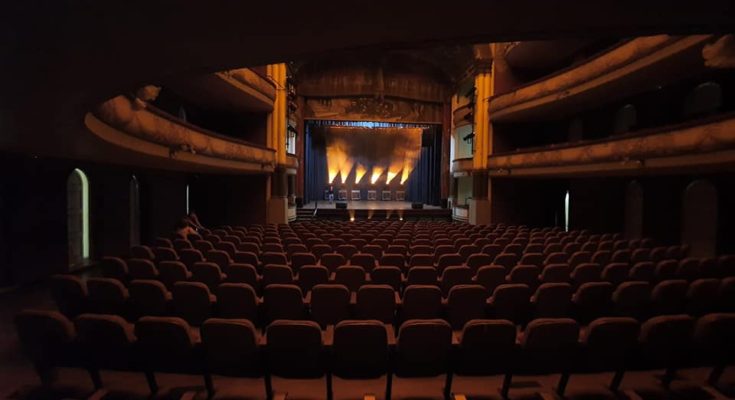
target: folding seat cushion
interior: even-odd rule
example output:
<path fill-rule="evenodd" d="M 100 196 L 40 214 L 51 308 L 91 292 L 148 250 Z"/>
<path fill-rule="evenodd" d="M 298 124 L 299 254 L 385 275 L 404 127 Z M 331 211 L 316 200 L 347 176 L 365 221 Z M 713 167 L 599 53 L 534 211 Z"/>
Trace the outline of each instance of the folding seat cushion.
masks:
<path fill-rule="evenodd" d="M 582 349 L 581 370 L 592 372 L 601 371 L 615 371 L 616 373 L 609 387 L 612 391 L 617 391 L 619 385 L 622 380 L 624 371 L 632 363 L 637 346 L 637 341 L 640 329 L 638 321 L 632 318 L 624 317 L 606 317 L 597 319 L 591 322 L 580 339 Z"/>
<path fill-rule="evenodd" d="M 56 305 L 61 313 L 69 318 L 73 318 L 82 313 L 87 311 L 88 303 L 88 292 L 86 286 L 78 276 L 74 275 L 53 275 L 50 280 L 50 288 L 52 297 Z"/>
<path fill-rule="evenodd" d="M 566 283 L 570 281 L 570 277 L 571 269 L 568 264 L 563 263 L 561 264 L 547 264 L 543 269 L 539 277 L 541 282 L 546 283 Z"/>
<path fill-rule="evenodd" d="M 175 317 L 163 317 L 147 316 L 138 320 L 135 325 L 135 334 L 139 353 L 142 357 L 143 367 L 148 375 L 149 384 L 152 393 L 157 391 L 157 385 L 153 373 L 158 372 L 202 374 L 204 365 L 198 346 L 198 339 L 185 320 Z"/>
<path fill-rule="evenodd" d="M 158 275 L 158 272 L 152 260 L 135 258 L 127 260 L 128 265 L 129 275 L 130 279 L 157 279 Z"/>
<path fill-rule="evenodd" d="M 135 317 L 148 316 L 158 316 L 167 315 L 170 310 L 170 304 L 172 300 L 172 296 L 163 283 L 156 280 L 133 280 L 130 284 L 128 289 L 129 293 L 129 301 L 132 313 Z"/>
<path fill-rule="evenodd" d="M 179 260 L 185 264 L 190 271 L 196 262 L 201 262 L 205 261 L 203 254 L 199 250 L 195 249 L 183 249 L 179 251 Z M 159 263 L 160 266 L 160 260 Z"/>
<path fill-rule="evenodd" d="M 260 338 L 252 322 L 244 319 L 226 319 L 212 318 L 204 322 L 201 328 L 201 341 L 206 369 L 209 373 L 221 376 L 257 378 L 263 375 L 263 369 L 259 347 Z M 213 385 L 209 394 L 210 399 L 214 394 L 214 386 Z M 264 384 L 264 393 L 267 397 Z"/>
<path fill-rule="evenodd" d="M 267 321 L 273 321 L 278 319 L 299 320 L 305 319 L 307 315 L 303 297 L 301 290 L 298 286 L 286 284 L 272 284 L 265 287 L 263 299 L 264 313 Z"/>
<path fill-rule="evenodd" d="M 181 318 L 191 325 L 198 326 L 213 314 L 213 308 L 217 298 L 213 295 L 205 284 L 198 282 L 177 282 L 174 286 L 172 292 L 173 302 L 172 302 L 175 315 Z"/>
<path fill-rule="evenodd" d="M 573 293 L 572 286 L 567 283 L 545 283 L 540 285 L 531 299 L 531 303 L 535 318 L 559 318 L 571 316 L 571 301 Z"/>
<path fill-rule="evenodd" d="M 568 256 L 566 253 L 562 252 L 551 252 L 553 253 L 548 253 L 544 261 L 544 265 L 557 264 L 567 264 L 568 262 Z"/>
<path fill-rule="evenodd" d="M 385 326 L 378 321 L 354 321 L 342 321 L 335 326 L 332 350 L 332 373 L 342 379 L 376 379 L 388 374 L 390 355 L 388 344 L 388 333 Z"/>
<path fill-rule="evenodd" d="M 481 319 L 487 317 L 485 312 L 488 293 L 482 285 L 460 284 L 451 288 L 447 298 L 447 317 L 450 324 L 454 330 L 462 329 L 468 321 L 475 319 Z"/>
<path fill-rule="evenodd" d="M 411 285 L 404 290 L 400 312 L 401 316 L 401 320 L 438 318 L 442 310 L 442 298 L 441 291 L 438 287 L 429 285 Z"/>
<path fill-rule="evenodd" d="M 329 325 L 334 325 L 340 321 L 350 318 L 350 292 L 348 288 L 340 284 L 320 284 L 314 286 L 310 294 L 310 300 L 311 318 L 318 323 L 323 330 Z"/>
<path fill-rule="evenodd" d="M 370 280 L 372 284 L 384 285 L 388 285 L 396 292 L 400 291 L 403 278 L 402 272 L 399 268 L 390 266 L 385 267 L 381 266 L 376 268 L 370 272 Z"/>
<path fill-rule="evenodd" d="M 517 324 L 525 323 L 528 319 L 530 308 L 530 298 L 532 293 L 529 287 L 523 284 L 504 284 L 498 286 L 487 301 L 489 309 L 490 315 L 498 319 L 506 319 L 512 321 Z"/>
<path fill-rule="evenodd" d="M 599 264 L 587 263 L 583 263 L 573 268 L 570 277 L 575 286 L 578 287 L 585 283 L 592 282 L 598 282 L 602 281 L 601 275 L 602 273 L 602 268 Z"/>
<path fill-rule="evenodd" d="M 413 267 L 409 269 L 406 279 L 406 285 L 437 285 L 438 277 L 438 273 L 435 267 Z"/>
<path fill-rule="evenodd" d="M 336 268 L 334 275 L 334 282 L 346 286 L 351 292 L 355 292 L 365 283 L 366 277 L 365 270 L 359 266 L 346 265 Z"/>
<path fill-rule="evenodd" d="M 596 318 L 611 315 L 612 294 L 615 288 L 608 282 L 589 282 L 581 285 L 573 295 L 572 300 L 576 314 L 576 319 L 584 323 L 591 321 Z"/>
<path fill-rule="evenodd" d="M 376 258 L 371 254 L 359 253 L 352 256 L 350 260 L 350 265 L 358 266 L 362 267 L 365 271 L 369 272 L 373 270 L 376 266 Z"/>
<path fill-rule="evenodd" d="M 71 360 L 78 358 L 73 345 L 76 339 L 76 331 L 73 324 L 63 315 L 54 311 L 23 310 L 14 317 L 15 324 L 21 348 L 24 354 L 31 362 L 42 383 L 49 385 L 53 383 L 55 376 L 55 368 L 70 365 Z"/>
<path fill-rule="evenodd" d="M 129 293 L 127 289 L 119 280 L 108 278 L 88 278 L 87 283 L 89 305 L 90 311 L 102 314 L 127 315 Z"/>
<path fill-rule="evenodd" d="M 640 281 L 654 282 L 656 279 L 656 265 L 652 262 L 641 262 L 635 264 L 629 271 L 629 280 Z"/>
<path fill-rule="evenodd" d="M 474 282 L 483 286 L 489 295 L 500 285 L 505 284 L 506 272 L 505 268 L 501 266 L 491 265 L 489 266 L 484 266 L 479 268 L 473 279 Z"/>
<path fill-rule="evenodd" d="M 261 248 L 255 243 L 248 242 L 244 242 L 237 246 L 237 251 L 240 252 L 248 252 L 256 254 L 256 255 L 261 253 Z M 202 252 L 206 253 L 206 250 Z"/>
<path fill-rule="evenodd" d="M 103 257 L 100 262 L 100 264 L 102 271 L 104 277 L 116 279 L 125 282 L 128 278 L 128 270 L 127 263 L 122 259 L 118 257 Z"/>
<path fill-rule="evenodd" d="M 684 280 L 666 280 L 655 285 L 651 293 L 652 309 L 655 315 L 671 315 L 685 312 L 688 288 L 689 286 L 688 282 Z"/>
<path fill-rule="evenodd" d="M 156 262 L 167 261 L 178 261 L 179 257 L 175 250 L 167 247 L 156 247 L 153 251 L 155 258 Z M 147 259 L 142 257 L 132 257 L 134 258 L 138 258 Z"/>
<path fill-rule="evenodd" d="M 314 379 L 324 376 L 325 370 L 325 365 L 323 353 L 322 333 L 318 323 L 311 321 L 297 321 L 279 320 L 271 323 L 266 330 L 266 336 L 265 357 L 267 370 L 274 376 L 283 378 L 300 379 Z"/>
<path fill-rule="evenodd" d="M 288 266 L 284 265 L 267 265 L 263 268 L 262 279 L 261 283 L 265 288 L 269 285 L 276 284 L 290 284 L 294 283 L 294 279 L 292 271 Z"/>
<path fill-rule="evenodd" d="M 442 375 L 448 372 L 452 345 L 452 333 L 451 326 L 445 321 L 436 319 L 428 320 L 410 320 L 403 323 L 400 328 L 397 339 L 394 374 L 398 377 L 429 377 Z"/>
<path fill-rule="evenodd" d="M 460 266 L 452 266 L 446 268 L 443 272 L 440 279 L 440 286 L 445 297 L 446 297 L 453 286 L 460 285 L 471 284 L 473 276 L 471 268 Z"/>
<path fill-rule="evenodd" d="M 715 366 L 708 379 L 708 384 L 717 387 L 718 382 L 726 367 L 731 364 L 735 358 L 735 347 L 732 340 L 735 335 L 735 314 L 729 313 L 712 313 L 704 316 L 698 319 L 694 328 L 693 338 L 699 358 L 709 365 Z"/>
<path fill-rule="evenodd" d="M 136 338 L 134 334 L 134 326 L 121 317 L 114 315 L 82 314 L 75 319 L 74 324 L 76 329 L 80 355 L 84 365 L 91 371 L 95 371 L 93 377 L 101 387 L 101 378 L 98 372 L 102 370 L 134 370 L 139 368 L 140 364 L 135 350 Z"/>
<path fill-rule="evenodd" d="M 227 276 L 225 275 L 217 264 L 210 262 L 197 262 L 192 267 L 192 274 L 191 279 L 192 281 L 204 283 L 213 292 L 220 283 L 226 280 Z"/>
<path fill-rule="evenodd" d="M 257 313 L 259 304 L 259 300 L 255 291 L 250 285 L 242 283 L 223 283 L 218 286 L 216 290 L 217 302 L 217 315 L 222 318 L 245 319 L 255 323 L 257 320 Z"/>
<path fill-rule="evenodd" d="M 675 369 L 685 363 L 692 346 L 692 336 L 694 325 L 694 318 L 684 315 L 654 316 L 643 323 L 639 339 L 642 352 L 647 362 L 647 367 L 660 368 L 666 367 L 666 372 L 661 381 L 666 388 L 672 379 Z"/>
<path fill-rule="evenodd" d="M 373 244 L 364 245 L 360 252 L 366 254 L 371 254 L 377 260 L 379 260 L 382 256 L 383 252 L 383 248 L 381 246 Z"/>
<path fill-rule="evenodd" d="M 357 254 L 359 250 L 356 246 L 349 244 L 344 244 L 340 245 L 335 248 L 335 252 L 343 256 L 345 260 L 349 260 L 353 255 Z"/>
<path fill-rule="evenodd" d="M 207 262 L 211 262 L 217 264 L 221 270 L 226 270 L 230 264 L 234 261 L 228 252 L 220 250 L 211 250 L 206 253 L 205 257 Z M 241 263 L 245 261 L 239 259 L 237 262 Z"/>
<path fill-rule="evenodd" d="M 507 277 L 508 283 L 517 284 L 526 284 L 533 292 L 538 287 L 539 283 L 540 268 L 534 265 L 517 265 L 511 269 L 511 270 Z"/>
<path fill-rule="evenodd" d="M 151 248 L 147 246 L 143 245 L 136 246 L 132 246 L 130 250 L 130 254 L 131 258 L 135 258 L 151 260 L 155 260 L 155 255 Z"/>
<path fill-rule="evenodd" d="M 602 271 L 601 279 L 611 283 L 615 286 L 617 286 L 624 282 L 628 279 L 629 269 L 628 264 L 624 263 L 611 263 L 604 267 Z"/>
<path fill-rule="evenodd" d="M 357 291 L 355 313 L 357 319 L 368 320 L 376 320 L 386 324 L 392 324 L 394 320 L 397 305 L 396 300 L 396 292 L 388 285 L 373 284 L 369 285 L 364 285 Z"/>
<path fill-rule="evenodd" d="M 690 315 L 699 316 L 717 311 L 718 305 L 718 293 L 721 283 L 720 279 L 708 278 L 694 280 L 689 286 L 686 297 L 686 312 Z"/>
<path fill-rule="evenodd" d="M 380 266 L 390 266 L 397 267 L 402 270 L 406 267 L 406 260 L 404 254 L 384 254 L 379 263 Z"/>
<path fill-rule="evenodd" d="M 508 367 L 508 360 L 512 360 L 516 354 L 516 325 L 510 321 L 504 320 L 473 319 L 465 323 L 459 339 L 459 345 L 456 351 L 456 374 L 463 376 L 484 376 L 504 373 Z"/>
<path fill-rule="evenodd" d="M 209 241 L 205 240 L 198 240 L 193 242 L 193 247 L 201 252 L 202 254 L 206 254 L 207 251 L 211 250 L 215 249 L 214 248 L 213 244 Z"/>
<path fill-rule="evenodd" d="M 520 257 L 518 255 L 509 253 L 502 253 L 495 257 L 493 264 L 498 265 L 505 267 L 507 271 L 510 271 L 517 263 Z"/>
<path fill-rule="evenodd" d="M 231 261 L 231 263 L 248 264 L 252 265 L 257 268 L 261 263 L 259 258 L 256 253 L 237 251 L 234 257 Z"/>

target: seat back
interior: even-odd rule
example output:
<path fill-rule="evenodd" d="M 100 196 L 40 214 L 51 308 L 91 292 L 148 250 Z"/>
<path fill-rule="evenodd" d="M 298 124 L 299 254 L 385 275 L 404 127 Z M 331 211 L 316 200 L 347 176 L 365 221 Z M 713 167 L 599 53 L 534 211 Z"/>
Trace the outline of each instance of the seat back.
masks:
<path fill-rule="evenodd" d="M 158 275 L 158 272 L 152 260 L 138 258 L 128 259 L 128 265 L 129 275 L 130 279 L 157 279 Z M 165 260 L 162 262 L 170 261 L 174 261 L 172 260 Z"/>
<path fill-rule="evenodd" d="M 242 283 L 223 283 L 218 286 L 216 290 L 217 296 L 217 313 L 221 318 L 238 319 L 243 319 L 251 321 L 254 323 L 257 321 L 258 299 L 255 291 L 250 285 Z"/>
<path fill-rule="evenodd" d="M 202 252 L 196 249 L 183 249 L 179 251 L 179 255 L 180 261 L 186 265 L 188 269 L 192 269 L 195 263 L 204 261 L 204 257 Z"/>
<path fill-rule="evenodd" d="M 532 298 L 532 302 L 535 318 L 558 318 L 569 317 L 571 314 L 571 301 L 573 293 L 572 286 L 567 283 L 544 283 L 539 286 Z"/>
<path fill-rule="evenodd" d="M 194 281 L 204 283 L 212 291 L 214 291 L 220 283 L 224 281 L 225 276 L 220 268 L 216 263 L 208 262 L 197 262 L 192 267 L 192 275 L 191 279 Z"/>
<path fill-rule="evenodd" d="M 202 361 L 195 348 L 195 339 L 190 327 L 185 320 L 177 317 L 168 317 L 146 316 L 138 320 L 135 325 L 135 335 L 138 339 L 137 345 L 144 363 L 144 368 L 149 371 L 173 372 L 178 373 L 200 373 L 202 369 Z M 178 282 L 177 287 L 182 284 Z"/>
<path fill-rule="evenodd" d="M 696 316 L 700 316 L 717 311 L 718 303 L 718 293 L 721 282 L 719 279 L 709 278 L 697 279 L 690 284 L 686 295 L 686 312 L 691 315 Z"/>
<path fill-rule="evenodd" d="M 507 371 L 508 367 L 507 360 L 514 359 L 516 348 L 516 326 L 512 321 L 504 320 L 472 319 L 465 324 L 461 334 L 460 342 L 457 352 L 457 367 L 456 372 L 460 375 L 480 376 L 497 374 Z"/>
<path fill-rule="evenodd" d="M 446 297 L 454 286 L 468 284 L 472 283 L 473 274 L 470 268 L 461 266 L 449 266 L 443 272 L 441 278 L 441 286 L 443 294 Z"/>
<path fill-rule="evenodd" d="M 344 379 L 375 379 L 387 374 L 389 366 L 389 352 L 386 328 L 380 321 L 369 320 L 359 321 L 348 321 L 339 322 L 335 327 L 332 351 L 332 370 L 334 375 Z"/>
<path fill-rule="evenodd" d="M 488 294 L 484 287 L 480 285 L 460 284 L 450 288 L 447 300 L 447 311 L 448 321 L 454 330 L 462 329 L 467 322 L 474 319 L 481 319 L 486 317 L 485 311 Z"/>
<path fill-rule="evenodd" d="M 122 317 L 114 315 L 82 314 L 76 318 L 74 322 L 82 358 L 87 367 L 95 370 L 106 369 L 129 370 L 139 367 L 139 362 L 135 347 L 136 338 L 134 334 L 134 326 L 126 321 Z"/>
<path fill-rule="evenodd" d="M 441 291 L 438 287 L 430 285 L 409 285 L 404 291 L 402 302 L 401 315 L 402 320 L 417 319 L 426 319 L 437 318 L 440 316 L 442 305 Z"/>
<path fill-rule="evenodd" d="M 343 285 L 348 288 L 352 292 L 356 292 L 365 282 L 366 276 L 365 271 L 362 267 L 358 266 L 344 265 L 336 268 L 335 277 L 335 283 Z"/>
<path fill-rule="evenodd" d="M 204 351 L 207 370 L 211 373 L 224 376 L 245 377 L 258 377 L 262 375 L 261 359 L 258 345 L 259 337 L 255 327 L 252 322 L 246 319 L 227 319 L 211 318 L 204 322 L 201 328 L 201 338 Z"/>
<path fill-rule="evenodd" d="M 179 261 L 166 261 L 159 263 L 158 267 L 159 275 L 158 279 L 171 291 L 176 282 L 185 281 L 189 278 L 189 272 L 184 264 Z"/>
<path fill-rule="evenodd" d="M 651 299 L 654 315 L 669 315 L 683 313 L 686 307 L 687 294 L 689 283 L 684 280 L 666 280 L 657 284 L 653 289 L 651 293 Z"/>
<path fill-rule="evenodd" d="M 649 362 L 656 367 L 675 367 L 680 365 L 689 355 L 692 343 L 692 335 L 694 324 L 694 318 L 684 315 L 668 315 L 652 317 L 642 324 L 639 341 L 644 352 Z"/>
<path fill-rule="evenodd" d="M 518 365 L 519 372 L 532 373 L 551 373 L 568 371 L 576 357 L 579 332 L 579 325 L 575 320 L 567 318 L 542 318 L 531 321 L 526 328 L 521 341 L 522 363 Z"/>
<path fill-rule="evenodd" d="M 63 314 L 53 311 L 23 310 L 15 316 L 14 320 L 22 351 L 32 363 L 42 382 L 50 384 L 54 377 L 54 369 L 68 364 L 70 357 L 73 353 L 72 345 L 76 338 L 76 332 L 73 324 Z"/>
<path fill-rule="evenodd" d="M 352 256 L 350 260 L 350 265 L 358 266 L 362 267 L 365 271 L 370 272 L 375 268 L 376 264 L 376 258 L 374 255 L 365 253 L 359 253 Z"/>
<path fill-rule="evenodd" d="M 163 247 L 157 247 L 153 249 L 155 257 L 156 262 L 165 261 L 178 261 L 178 256 L 177 251 L 171 248 Z M 187 243 L 189 242 L 185 241 Z"/>
<path fill-rule="evenodd" d="M 427 320 L 409 320 L 403 323 L 399 330 L 397 341 L 395 364 L 395 374 L 400 377 L 429 377 L 439 375 L 448 372 L 452 341 L 452 332 L 451 327 L 446 321 L 438 319 L 431 319 Z"/>
<path fill-rule="evenodd" d="M 311 318 L 315 321 L 324 329 L 329 325 L 334 325 L 338 322 L 349 318 L 350 312 L 350 292 L 348 288 L 340 284 L 319 284 L 314 286 L 311 292 Z"/>
<path fill-rule="evenodd" d="M 502 319 L 506 319 L 518 324 L 524 323 L 528 319 L 529 313 L 531 292 L 529 286 L 522 284 L 504 284 L 498 286 L 494 291 L 489 301 L 491 309 L 490 310 L 494 318 Z"/>
<path fill-rule="evenodd" d="M 262 285 L 266 287 L 273 284 L 294 284 L 294 279 L 293 274 L 291 268 L 286 265 L 268 264 L 263 268 L 262 275 Z"/>
<path fill-rule="evenodd" d="M 266 365 L 271 374 L 278 377 L 300 379 L 317 378 L 324 375 L 324 365 L 321 330 L 318 324 L 312 321 L 299 321 L 275 320 L 267 327 L 266 334 L 267 339 L 266 350 Z"/>
<path fill-rule="evenodd" d="M 540 277 L 541 282 L 546 283 L 566 283 L 570 281 L 570 277 L 571 269 L 568 264 L 563 263 L 561 264 L 547 264 L 541 272 Z"/>
<path fill-rule="evenodd" d="M 583 338 L 582 345 L 584 349 L 584 364 L 590 371 L 617 371 L 624 368 L 631 359 L 636 348 L 640 329 L 640 325 L 636 319 L 627 317 L 607 317 L 596 319 L 590 323 L 587 329 L 587 333 Z"/>
<path fill-rule="evenodd" d="M 615 290 L 612 297 L 615 313 L 620 316 L 632 317 L 639 320 L 645 320 L 650 315 L 650 306 L 651 288 L 650 283 L 643 281 L 622 282 Z"/>
<path fill-rule="evenodd" d="M 267 321 L 273 321 L 278 319 L 293 320 L 301 320 L 306 318 L 306 309 L 304 303 L 302 292 L 298 286 L 289 284 L 272 284 L 265 287 L 264 292 L 264 304 L 265 316 Z"/>
<path fill-rule="evenodd" d="M 575 307 L 578 321 L 587 322 L 599 317 L 607 316 L 611 313 L 612 295 L 614 288 L 609 282 L 589 282 L 581 285 L 574 294 L 572 300 Z"/>
<path fill-rule="evenodd" d="M 376 284 L 381 284 L 388 285 L 396 292 L 400 290 L 402 281 L 402 273 L 400 268 L 389 266 L 385 267 L 381 266 L 376 268 L 370 272 L 370 277 L 371 283 Z"/>
<path fill-rule="evenodd" d="M 129 297 L 129 293 L 127 289 L 119 280 L 108 278 L 89 278 L 87 281 L 87 287 L 89 295 L 89 299 L 90 311 L 102 314 L 127 315 L 127 302 Z"/>
<path fill-rule="evenodd" d="M 225 272 L 226 272 L 226 281 L 229 283 L 242 283 L 247 284 L 257 291 L 259 288 L 259 278 L 255 266 L 250 264 L 232 263 Z"/>
<path fill-rule="evenodd" d="M 357 291 L 356 302 L 356 315 L 358 319 L 367 320 L 377 320 L 387 324 L 393 323 L 395 317 L 396 305 L 396 293 L 392 287 L 388 285 L 372 284 L 370 285 L 364 285 Z"/>
<path fill-rule="evenodd" d="M 174 286 L 172 291 L 173 305 L 174 313 L 189 324 L 198 326 L 212 315 L 213 303 L 217 300 L 211 293 L 206 285 L 200 282 L 177 282 Z"/>
<path fill-rule="evenodd" d="M 79 277 L 75 275 L 53 275 L 50 280 L 50 288 L 52 297 L 60 312 L 69 318 L 73 318 L 86 311 L 88 302 L 88 293 L 87 288 Z"/>
<path fill-rule="evenodd" d="M 128 287 L 130 297 L 129 298 L 132 311 L 135 316 L 157 316 L 168 315 L 170 308 L 171 294 L 169 293 L 164 284 L 159 281 L 153 280 L 133 280 Z"/>
<path fill-rule="evenodd" d="M 104 277 L 116 279 L 122 281 L 126 281 L 128 278 L 128 270 L 127 263 L 122 259 L 118 257 L 103 257 L 100 262 L 100 266 L 101 266 Z"/>
<path fill-rule="evenodd" d="M 406 280 L 406 285 L 436 285 L 438 277 L 437 276 L 437 270 L 433 267 L 411 267 L 408 272 Z"/>

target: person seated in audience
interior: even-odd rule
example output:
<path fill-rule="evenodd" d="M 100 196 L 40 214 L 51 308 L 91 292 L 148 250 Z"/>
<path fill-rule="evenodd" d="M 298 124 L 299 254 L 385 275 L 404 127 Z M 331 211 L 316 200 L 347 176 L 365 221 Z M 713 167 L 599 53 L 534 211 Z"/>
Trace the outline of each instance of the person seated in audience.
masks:
<path fill-rule="evenodd" d="M 184 239 L 187 239 L 188 235 L 191 234 L 197 233 L 196 229 L 194 229 L 192 222 L 188 217 L 184 217 L 177 223 L 176 230 L 176 235 Z"/>
<path fill-rule="evenodd" d="M 191 225 L 197 230 L 204 228 L 204 226 L 199 222 L 197 214 L 193 211 L 191 211 L 187 217 Z"/>

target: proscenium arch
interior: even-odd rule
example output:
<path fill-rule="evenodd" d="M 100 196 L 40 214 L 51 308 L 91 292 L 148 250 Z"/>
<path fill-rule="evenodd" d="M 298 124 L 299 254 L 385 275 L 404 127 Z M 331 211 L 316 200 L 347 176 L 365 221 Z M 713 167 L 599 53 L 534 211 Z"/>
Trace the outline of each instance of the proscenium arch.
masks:
<path fill-rule="evenodd" d="M 90 257 L 90 232 L 89 209 L 89 181 L 86 174 L 81 169 L 77 168 L 72 171 L 67 180 L 67 225 L 69 260 L 69 265 L 71 269 L 76 269 L 86 264 Z"/>

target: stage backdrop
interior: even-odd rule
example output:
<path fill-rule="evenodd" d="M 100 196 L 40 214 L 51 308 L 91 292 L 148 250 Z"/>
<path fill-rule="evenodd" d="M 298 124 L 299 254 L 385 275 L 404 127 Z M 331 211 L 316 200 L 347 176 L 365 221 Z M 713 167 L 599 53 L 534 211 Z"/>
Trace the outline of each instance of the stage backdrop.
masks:
<path fill-rule="evenodd" d="M 399 190 L 405 192 L 405 201 L 420 202 L 433 205 L 440 205 L 441 145 L 441 130 L 439 125 L 423 125 L 391 123 L 312 120 L 306 122 L 305 149 L 305 201 L 324 200 L 324 190 L 332 183 L 336 197 L 340 189 L 347 190 L 348 200 L 353 190 L 359 190 L 361 200 L 368 200 L 368 191 L 373 190 L 377 191 L 377 200 L 382 200 L 382 191 L 390 191 L 392 202 Z"/>

